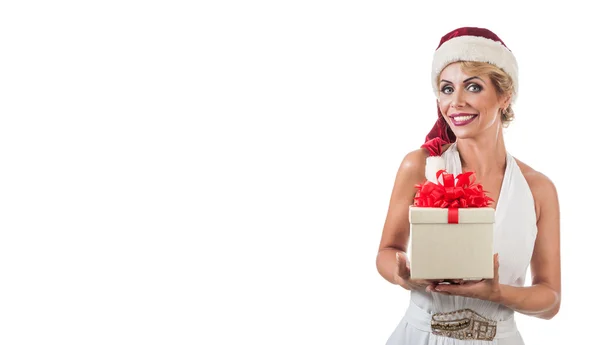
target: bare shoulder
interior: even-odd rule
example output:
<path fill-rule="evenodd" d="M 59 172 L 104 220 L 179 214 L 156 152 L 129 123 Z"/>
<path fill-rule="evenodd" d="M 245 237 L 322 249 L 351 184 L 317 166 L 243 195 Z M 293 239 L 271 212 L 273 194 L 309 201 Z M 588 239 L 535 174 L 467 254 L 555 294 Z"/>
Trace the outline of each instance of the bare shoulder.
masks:
<path fill-rule="evenodd" d="M 418 149 L 407 153 L 400 165 L 399 170 L 411 174 L 416 174 L 422 170 L 424 175 L 424 170 L 426 159 L 428 156 L 427 150 L 423 149 Z"/>
<path fill-rule="evenodd" d="M 533 192 L 535 188 L 536 192 L 544 192 L 541 190 L 551 189 L 555 189 L 554 184 L 551 179 L 541 172 L 534 169 L 528 165 L 519 160 L 515 158 L 516 161 L 522 173 Z"/>
<path fill-rule="evenodd" d="M 536 170 L 519 160 L 515 158 L 516 162 L 527 182 L 532 193 L 536 207 L 536 212 L 538 221 L 543 208 L 555 208 L 553 204 L 557 203 L 557 190 L 552 180 L 547 176 L 541 172 Z"/>

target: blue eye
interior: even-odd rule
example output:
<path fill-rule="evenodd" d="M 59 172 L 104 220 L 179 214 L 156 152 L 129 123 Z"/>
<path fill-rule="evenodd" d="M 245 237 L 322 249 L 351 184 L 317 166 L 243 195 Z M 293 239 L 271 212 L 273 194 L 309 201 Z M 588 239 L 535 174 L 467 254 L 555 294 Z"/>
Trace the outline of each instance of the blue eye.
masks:
<path fill-rule="evenodd" d="M 453 92 L 453 88 L 449 86 L 446 86 L 442 87 L 440 91 L 445 94 L 449 94 Z"/>
<path fill-rule="evenodd" d="M 473 83 L 472 83 L 467 86 L 467 90 L 471 92 L 478 92 L 482 90 L 482 87 L 477 84 Z"/>

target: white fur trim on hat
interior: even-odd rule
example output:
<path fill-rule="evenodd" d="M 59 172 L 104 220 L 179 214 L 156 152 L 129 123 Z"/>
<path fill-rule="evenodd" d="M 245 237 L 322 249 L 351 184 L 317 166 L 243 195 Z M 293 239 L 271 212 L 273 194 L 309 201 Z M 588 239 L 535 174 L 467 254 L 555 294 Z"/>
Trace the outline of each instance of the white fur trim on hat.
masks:
<path fill-rule="evenodd" d="M 434 92 L 437 98 L 439 98 L 439 88 L 437 79 L 442 70 L 449 64 L 458 61 L 471 61 L 486 62 L 497 66 L 504 70 L 512 79 L 514 84 L 514 93 L 511 100 L 511 104 L 515 102 L 518 92 L 518 67 L 517 62 L 512 52 L 501 43 L 487 38 L 476 36 L 460 36 L 451 39 L 443 43 L 436 51 L 434 55 L 432 67 L 432 80 Z"/>

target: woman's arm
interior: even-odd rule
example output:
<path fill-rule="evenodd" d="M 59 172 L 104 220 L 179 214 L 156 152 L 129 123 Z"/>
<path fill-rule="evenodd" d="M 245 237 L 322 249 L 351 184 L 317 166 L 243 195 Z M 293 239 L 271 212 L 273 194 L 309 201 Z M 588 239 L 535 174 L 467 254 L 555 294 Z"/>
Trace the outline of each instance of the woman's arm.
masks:
<path fill-rule="evenodd" d="M 537 225 L 538 231 L 531 262 L 532 287 L 517 287 L 502 285 L 500 291 L 500 298 L 499 302 L 521 313 L 545 319 L 550 319 L 558 313 L 560 307 L 561 285 L 560 240 L 560 216 L 557 192 L 553 183 L 541 173 L 535 172 L 529 176 L 528 181 L 538 207 L 537 218 Z"/>
<path fill-rule="evenodd" d="M 560 295 L 552 288 L 542 284 L 538 284 L 530 287 L 517 287 L 506 285 L 501 285 L 501 298 L 497 300 L 498 303 L 503 304 L 512 309 L 523 314 L 537 317 L 545 319 L 550 319 L 557 314 L 560 306 Z"/>
<path fill-rule="evenodd" d="M 425 281 L 416 281 L 410 280 L 410 271 L 406 254 L 410 231 L 409 216 L 409 206 L 413 204 L 416 191 L 415 185 L 425 181 L 425 165 L 427 153 L 423 148 L 407 154 L 400 165 L 396 177 L 392 193 L 376 260 L 377 269 L 381 276 L 391 283 L 399 285 L 408 290 L 417 289 L 424 289 L 430 284 Z"/>

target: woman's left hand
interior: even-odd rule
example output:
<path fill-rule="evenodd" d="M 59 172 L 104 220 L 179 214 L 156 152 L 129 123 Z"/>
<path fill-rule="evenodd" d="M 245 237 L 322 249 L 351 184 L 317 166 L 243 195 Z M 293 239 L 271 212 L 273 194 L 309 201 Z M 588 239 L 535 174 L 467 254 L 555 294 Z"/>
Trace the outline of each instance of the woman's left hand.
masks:
<path fill-rule="evenodd" d="M 445 284 L 437 285 L 433 290 L 433 291 L 449 295 L 454 295 L 480 299 L 496 302 L 500 301 L 500 288 L 498 272 L 499 267 L 498 254 L 494 254 L 494 275 L 493 279 L 486 279 L 475 282 L 466 282 L 460 285 L 452 284 Z"/>

